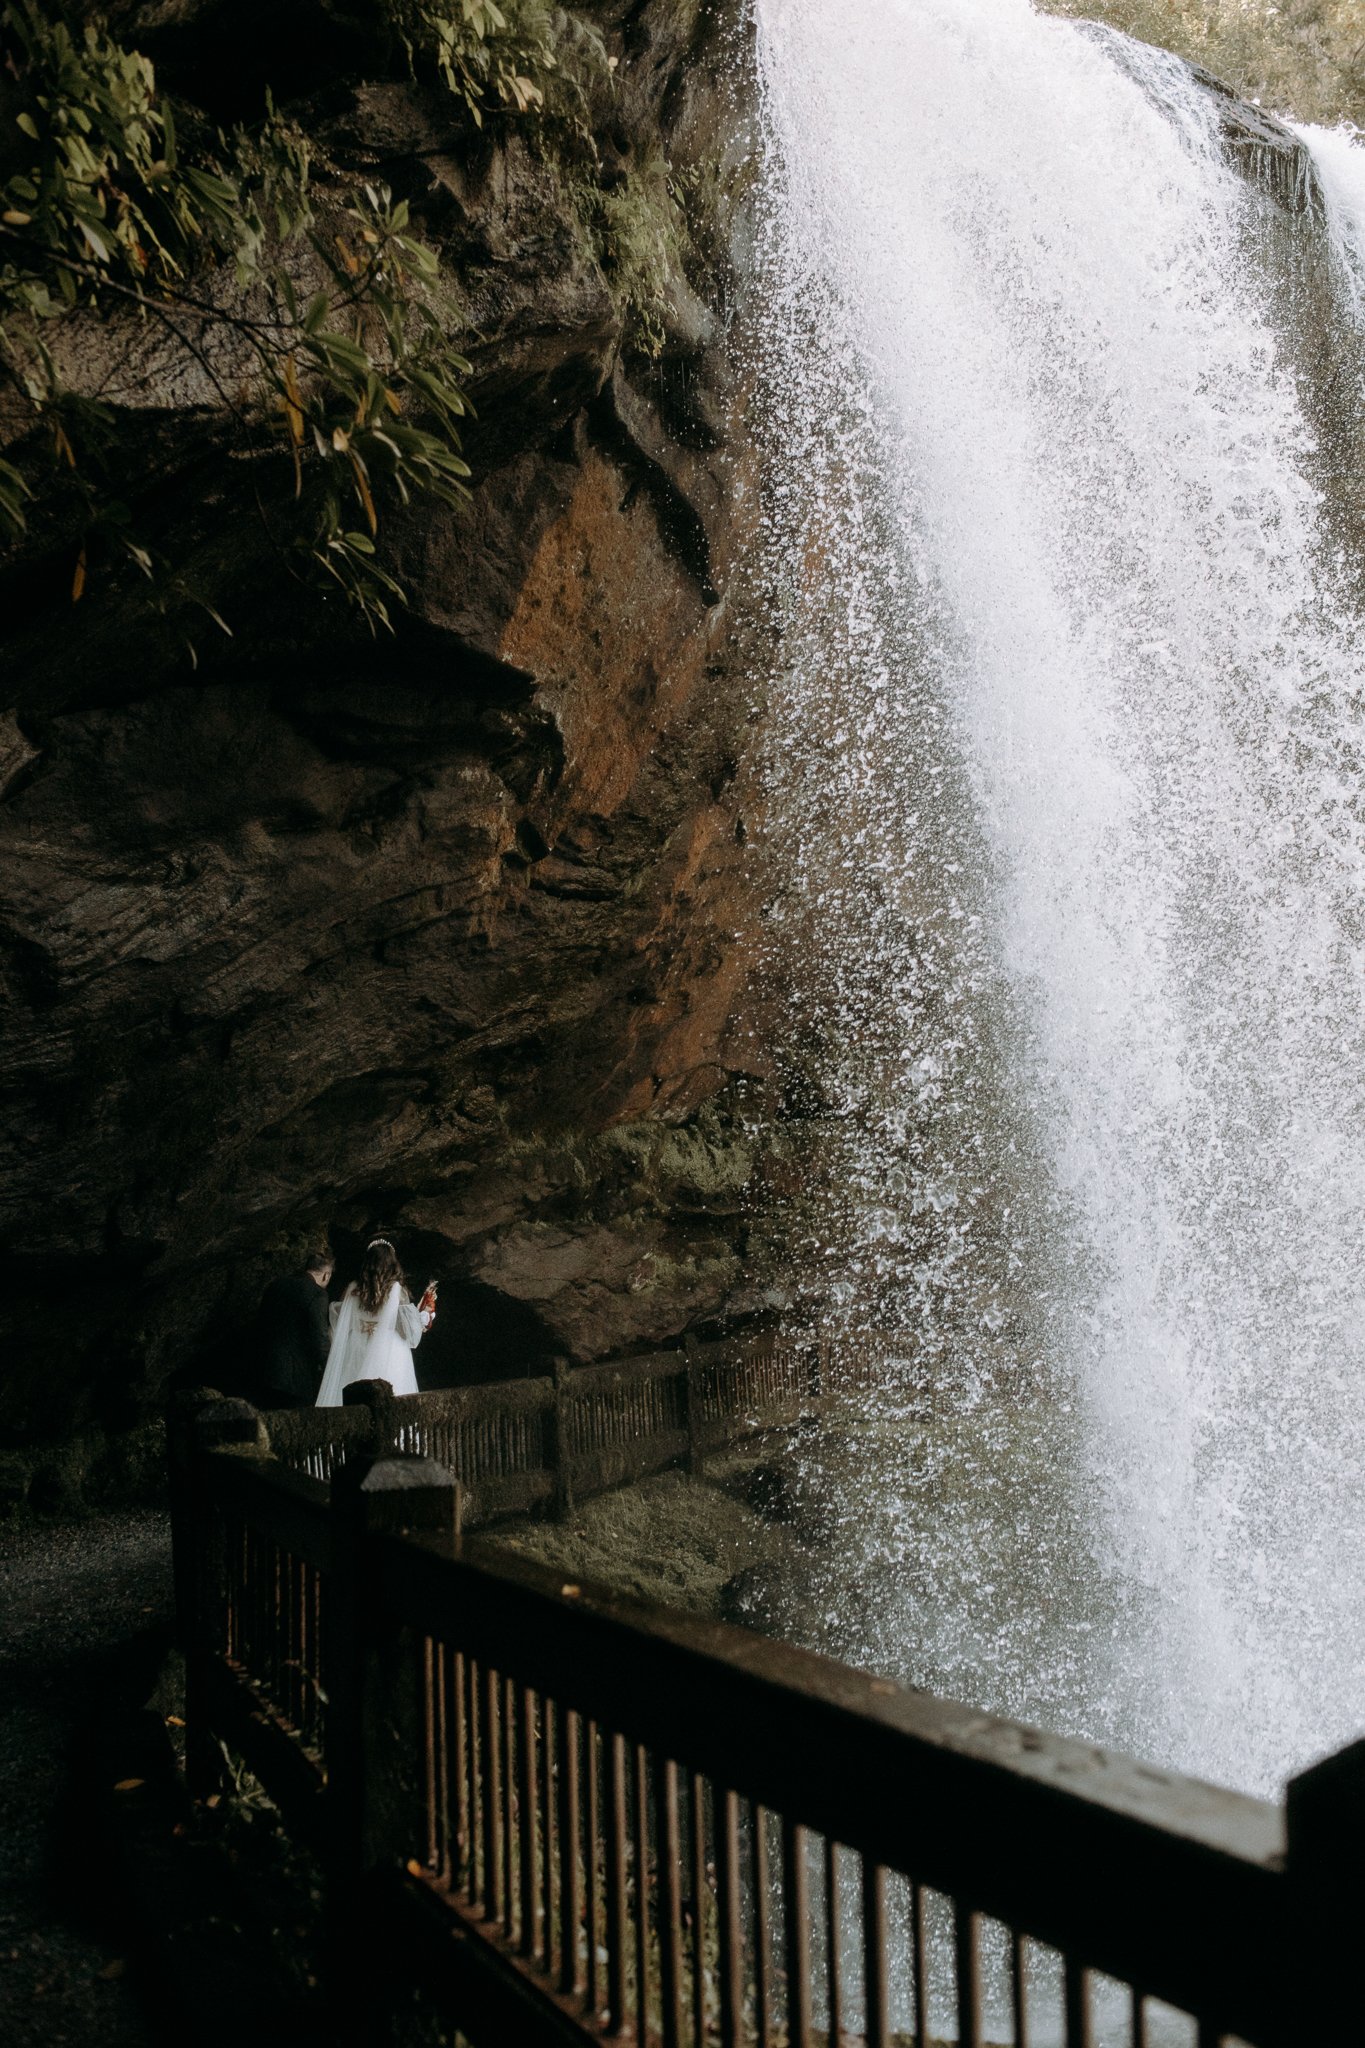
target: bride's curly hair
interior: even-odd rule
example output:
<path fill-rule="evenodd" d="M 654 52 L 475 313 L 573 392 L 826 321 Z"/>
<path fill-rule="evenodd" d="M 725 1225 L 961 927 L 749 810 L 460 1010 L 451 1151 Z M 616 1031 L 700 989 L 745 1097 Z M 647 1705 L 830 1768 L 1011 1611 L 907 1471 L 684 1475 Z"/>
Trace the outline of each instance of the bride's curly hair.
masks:
<path fill-rule="evenodd" d="M 376 1239 L 367 1247 L 358 1280 L 358 1295 L 361 1306 L 368 1314 L 377 1314 L 384 1305 L 395 1281 L 402 1287 L 405 1277 L 393 1246 L 385 1239 Z"/>

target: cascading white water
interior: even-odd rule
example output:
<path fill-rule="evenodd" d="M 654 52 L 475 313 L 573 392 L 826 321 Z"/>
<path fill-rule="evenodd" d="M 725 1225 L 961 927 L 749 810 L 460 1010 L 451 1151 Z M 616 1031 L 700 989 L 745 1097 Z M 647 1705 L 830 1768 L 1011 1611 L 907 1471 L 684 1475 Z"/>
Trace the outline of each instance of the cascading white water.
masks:
<path fill-rule="evenodd" d="M 1005 0 L 756 0 L 769 151 L 759 363 L 771 416 L 769 572 L 784 653 L 768 768 L 770 845 L 786 876 L 775 939 L 832 1133 L 820 1253 L 853 1323 L 898 1320 L 952 1398 L 980 1480 L 969 1507 L 946 1505 L 940 1470 L 928 1528 L 897 1428 L 841 1508 L 864 1570 L 871 1659 L 896 1663 L 901 1638 L 934 1637 L 900 1660 L 917 1675 L 1249 1789 L 1263 1789 L 1365 1725 L 1365 850 L 1360 621 L 1342 509 L 1323 487 L 1322 427 L 1290 352 L 1294 283 L 1266 254 L 1263 202 L 1225 162 L 1212 100 L 1173 59 Z M 1365 218 L 1360 151 L 1341 137 L 1308 136 L 1322 170 L 1348 323 Z M 1335 393 L 1339 436 L 1358 434 L 1355 387 Z"/>

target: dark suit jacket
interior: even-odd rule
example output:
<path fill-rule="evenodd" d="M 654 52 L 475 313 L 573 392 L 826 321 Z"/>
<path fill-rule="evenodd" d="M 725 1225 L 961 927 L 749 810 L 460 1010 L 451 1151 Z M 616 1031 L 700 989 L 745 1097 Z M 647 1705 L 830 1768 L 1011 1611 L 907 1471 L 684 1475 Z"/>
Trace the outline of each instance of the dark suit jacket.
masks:
<path fill-rule="evenodd" d="M 277 1405 L 304 1406 L 315 1401 L 330 1346 L 328 1294 L 306 1271 L 274 1280 L 264 1293 L 259 1312 L 260 1377 L 265 1398 Z"/>

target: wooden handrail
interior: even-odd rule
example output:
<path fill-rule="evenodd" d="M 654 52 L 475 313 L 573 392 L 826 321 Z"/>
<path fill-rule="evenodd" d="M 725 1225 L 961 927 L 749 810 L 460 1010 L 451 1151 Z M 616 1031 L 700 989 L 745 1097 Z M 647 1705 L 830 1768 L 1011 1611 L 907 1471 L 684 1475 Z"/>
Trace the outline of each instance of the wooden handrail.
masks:
<path fill-rule="evenodd" d="M 219 1737 L 237 1749 L 302 1836 L 321 1848 L 357 1926 L 376 1908 L 429 1982 L 446 1985 L 451 2021 L 499 2011 L 527 2042 L 596 2042 L 642 2022 L 630 1969 L 652 1954 L 654 1996 L 675 2002 L 685 1978 L 700 2043 L 704 2002 L 718 1996 L 722 2039 L 739 2039 L 734 2019 L 773 1898 L 782 1897 L 785 1981 L 807 2000 L 768 2024 L 763 2043 L 817 2039 L 808 2022 L 812 1966 L 809 1883 L 814 1849 L 822 1843 L 826 1910 L 841 1857 L 856 1866 L 864 1973 L 888 1997 L 891 1939 L 880 1902 L 885 1871 L 908 1879 L 916 1918 L 933 1893 L 951 1902 L 960 2040 L 981 2048 L 980 2000 L 973 1965 L 983 1915 L 1010 1933 L 1057 1950 L 1064 1968 L 1068 2039 L 1084 2040 L 1092 1970 L 1190 2012 L 1207 2044 L 1233 2036 L 1258 2048 L 1349 2038 L 1353 1995 L 1348 1962 L 1359 1890 L 1355 1816 L 1365 1811 L 1365 1744 L 1295 1781 L 1288 1807 L 1242 1796 L 879 1679 L 791 1646 L 570 1579 L 482 1537 L 459 1537 L 459 1486 L 437 1463 L 412 1457 L 354 1461 L 332 1489 L 281 1466 L 241 1405 L 218 1403 L 181 1461 L 176 1530 L 178 1583 L 186 1589 L 190 1739 L 202 1758 Z M 684 1883 L 700 1898 L 689 1961 L 677 1944 Z M 708 1924 L 725 1951 L 713 1965 L 702 1952 Z M 599 1933 L 611 1955 L 605 1983 L 596 1982 Z M 922 1931 L 912 1938 L 917 1986 L 925 1956 Z M 770 1825 L 782 1850 L 766 1863 Z"/>
<path fill-rule="evenodd" d="M 819 1347 L 808 1341 L 765 1338 L 736 1344 L 719 1341 L 563 1371 L 555 1377 L 503 1381 L 432 1391 L 357 1407 L 276 1411 L 268 1418 L 272 1451 L 294 1468 L 329 1478 L 347 1452 L 364 1448 L 377 1455 L 398 1448 L 435 1456 L 450 1465 L 468 1490 L 467 1513 L 476 1522 L 550 1507 L 562 1514 L 580 1499 L 677 1465 L 699 1473 L 705 1456 L 762 1428 L 816 1414 L 824 1404 Z"/>
<path fill-rule="evenodd" d="M 1282 1808 L 888 1682 L 732 1625 L 690 1616 L 558 1574 L 484 1539 L 468 1538 L 454 1557 L 430 1539 L 390 1535 L 374 1539 L 375 1598 L 417 1632 L 458 1642 L 464 1653 L 609 1729 L 780 1814 L 1056 1947 L 1190 2011 L 1218 2013 L 1221 2029 L 1260 2042 L 1276 2006 L 1282 1961 L 1284 1818 Z"/>

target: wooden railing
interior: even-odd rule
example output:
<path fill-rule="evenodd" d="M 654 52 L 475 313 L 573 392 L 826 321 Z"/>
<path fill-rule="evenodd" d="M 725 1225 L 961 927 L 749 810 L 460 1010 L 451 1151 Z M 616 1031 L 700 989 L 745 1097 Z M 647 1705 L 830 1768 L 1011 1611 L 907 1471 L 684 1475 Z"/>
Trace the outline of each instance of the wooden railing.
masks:
<path fill-rule="evenodd" d="M 815 1415 L 830 1401 L 877 1385 L 897 1347 L 889 1337 L 869 1336 L 843 1342 L 765 1338 L 736 1343 L 688 1344 L 684 1350 L 649 1354 L 606 1365 L 557 1370 L 554 1376 L 463 1387 L 395 1399 L 379 1382 L 348 1387 L 344 1408 L 280 1411 L 270 1417 L 271 1450 L 292 1468 L 327 1481 L 354 1450 L 415 1452 L 447 1465 L 463 1483 L 467 1524 L 533 1511 L 569 1512 L 574 1501 L 678 1465 L 699 1473 L 706 1457 L 754 1432 Z"/>
<path fill-rule="evenodd" d="M 1225 1792 L 879 1680 L 745 1632 L 616 1596 L 530 1564 L 489 1540 L 461 1536 L 458 1482 L 431 1459 L 356 1457 L 326 1486 L 270 1457 L 261 1420 L 243 1403 L 184 1405 L 175 1431 L 176 1568 L 187 1668 L 188 1763 L 196 1790 L 209 1789 L 220 1741 L 235 1750 L 323 1861 L 329 1886 L 335 2038 L 378 2043 L 390 2008 L 420 1985 L 476 2048 L 618 2040 L 650 2048 L 892 2048 L 904 2044 L 1162 2048 L 1167 2043 L 1342 2047 L 1361 2038 L 1359 1931 L 1365 1745 L 1295 1780 L 1285 1807 Z"/>

